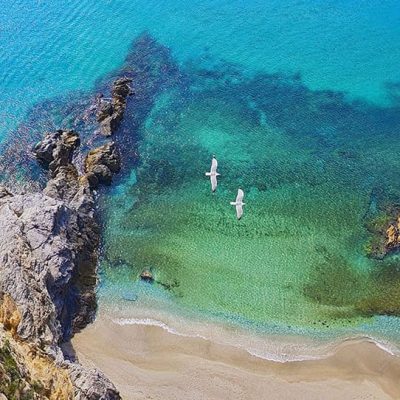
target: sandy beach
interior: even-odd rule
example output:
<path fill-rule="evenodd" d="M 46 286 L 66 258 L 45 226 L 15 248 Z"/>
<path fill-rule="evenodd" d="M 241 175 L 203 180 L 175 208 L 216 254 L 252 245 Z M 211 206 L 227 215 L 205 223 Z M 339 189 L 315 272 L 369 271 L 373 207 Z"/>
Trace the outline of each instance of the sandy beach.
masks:
<path fill-rule="evenodd" d="M 231 346 L 220 345 L 208 340 L 171 334 L 161 327 L 141 325 L 118 325 L 100 316 L 96 322 L 74 337 L 72 344 L 80 361 L 85 365 L 98 367 L 114 382 L 124 399 L 186 399 L 195 400 L 248 399 L 289 400 L 293 399 L 318 400 L 345 400 L 400 399 L 400 358 L 385 351 L 367 339 L 349 340 L 338 345 L 333 354 L 321 359 L 289 362 L 276 362 L 254 357 L 244 350 Z"/>

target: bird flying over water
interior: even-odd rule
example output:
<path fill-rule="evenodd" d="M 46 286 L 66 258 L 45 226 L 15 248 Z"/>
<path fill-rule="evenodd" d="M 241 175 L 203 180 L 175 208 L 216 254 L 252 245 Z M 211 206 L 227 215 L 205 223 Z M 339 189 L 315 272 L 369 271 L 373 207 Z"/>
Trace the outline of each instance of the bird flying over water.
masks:
<path fill-rule="evenodd" d="M 220 175 L 217 171 L 218 162 L 217 161 L 215 157 L 216 156 L 213 156 L 211 166 L 210 172 L 206 172 L 205 175 L 210 177 L 211 184 L 211 188 L 213 192 L 216 190 L 217 186 L 217 176 L 221 176 Z"/>
<path fill-rule="evenodd" d="M 246 204 L 243 202 L 244 194 L 243 190 L 239 188 L 235 202 L 230 202 L 230 204 L 235 206 L 236 208 L 236 213 L 238 221 L 242 216 L 243 214 L 243 206 Z"/>

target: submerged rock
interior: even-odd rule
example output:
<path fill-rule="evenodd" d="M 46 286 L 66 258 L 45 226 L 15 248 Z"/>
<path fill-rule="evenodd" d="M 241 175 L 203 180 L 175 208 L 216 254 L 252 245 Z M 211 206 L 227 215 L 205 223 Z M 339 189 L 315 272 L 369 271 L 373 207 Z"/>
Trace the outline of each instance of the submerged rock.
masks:
<path fill-rule="evenodd" d="M 122 296 L 123 300 L 131 302 L 134 302 L 138 300 L 138 296 L 136 294 L 132 293 L 127 293 L 129 294 L 126 294 Z"/>
<path fill-rule="evenodd" d="M 152 272 L 150 270 L 146 269 L 145 270 L 144 269 L 140 275 L 140 279 L 146 282 L 150 283 L 154 282 L 154 278 Z"/>

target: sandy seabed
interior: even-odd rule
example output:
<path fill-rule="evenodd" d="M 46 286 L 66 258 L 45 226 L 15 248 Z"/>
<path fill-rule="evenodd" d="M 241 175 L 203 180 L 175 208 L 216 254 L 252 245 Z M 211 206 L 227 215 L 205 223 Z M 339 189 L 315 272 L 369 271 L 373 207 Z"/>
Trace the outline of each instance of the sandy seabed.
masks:
<path fill-rule="evenodd" d="M 113 381 L 124 399 L 203 400 L 239 399 L 298 400 L 347 400 L 400 399 L 400 358 L 390 354 L 368 339 L 356 339 L 345 341 L 337 345 L 332 354 L 311 360 L 283 362 L 269 361 L 252 355 L 242 349 L 232 346 L 218 344 L 210 340 L 172 334 L 162 327 L 137 324 L 119 325 L 100 315 L 96 322 L 74 337 L 72 344 L 80 361 L 85 365 L 98 367 Z"/>

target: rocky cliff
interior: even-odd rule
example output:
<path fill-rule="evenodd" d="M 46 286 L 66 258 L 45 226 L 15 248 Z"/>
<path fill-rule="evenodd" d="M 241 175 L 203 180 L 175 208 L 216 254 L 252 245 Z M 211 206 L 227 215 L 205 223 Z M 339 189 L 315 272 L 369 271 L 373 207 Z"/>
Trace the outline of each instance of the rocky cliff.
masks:
<path fill-rule="evenodd" d="M 89 153 L 86 163 L 88 173 L 80 174 L 73 163 L 73 157 L 79 146 L 80 141 L 77 132 L 61 131 L 46 134 L 43 140 L 35 146 L 34 153 L 39 162 L 49 171 L 49 180 L 43 191 L 34 193 L 13 193 L 4 187 L 0 188 L 0 324 L 0 358 L 2 382 L 1 391 L 11 398 L 20 399 L 34 398 L 53 399 L 120 399 L 119 395 L 112 383 L 99 370 L 86 370 L 61 350 L 74 333 L 85 327 L 94 317 L 96 306 L 95 288 L 97 281 L 97 254 L 100 232 L 94 216 L 95 201 L 92 189 L 103 182 L 110 183 L 112 174 L 119 170 L 119 156 L 114 144 L 108 143 Z"/>

